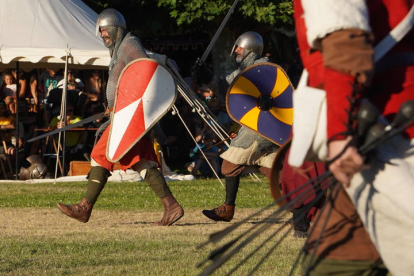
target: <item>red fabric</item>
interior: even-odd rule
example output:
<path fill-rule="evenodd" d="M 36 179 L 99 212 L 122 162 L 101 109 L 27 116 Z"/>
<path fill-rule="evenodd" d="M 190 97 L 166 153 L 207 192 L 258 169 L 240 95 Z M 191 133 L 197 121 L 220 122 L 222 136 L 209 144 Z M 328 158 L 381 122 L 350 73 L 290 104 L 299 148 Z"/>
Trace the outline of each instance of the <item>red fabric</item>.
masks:
<path fill-rule="evenodd" d="M 414 5 L 414 0 L 377 0 L 375 1 L 366 1 L 368 6 L 369 14 L 372 14 L 376 16 L 370 17 L 370 23 L 372 30 L 375 35 L 375 44 L 379 43 L 394 27 L 400 23 L 403 18 L 407 15 L 410 9 Z M 402 52 L 413 51 L 414 47 L 414 28 L 412 28 L 410 32 L 398 43 L 390 50 L 389 54 L 398 52 Z"/>
<path fill-rule="evenodd" d="M 325 172 L 325 169 L 323 163 L 306 162 L 297 170 L 291 167 L 288 163 L 289 150 L 288 150 L 285 157 L 281 178 L 281 186 L 283 195 L 285 195 L 301 186 L 313 178 Z M 323 84 L 323 66 L 322 57 L 319 52 L 310 53 L 310 48 L 306 41 L 305 32 L 306 34 L 306 29 L 303 17 L 299 16 L 303 13 L 295 12 L 294 16 L 296 21 L 301 21 L 303 24 L 297 24 L 296 29 L 296 33 L 302 33 L 303 35 L 298 34 L 298 43 L 300 46 L 300 52 L 305 68 L 308 68 L 310 84 L 313 88 Z M 305 204 L 307 204 L 315 198 L 315 193 L 311 192 L 306 200 L 298 199 L 302 203 L 297 203 L 293 208 L 298 208 Z M 313 220 L 319 207 L 313 207 L 307 214 L 307 218 Z M 304 189 L 303 189 L 298 192 L 293 194 L 286 199 L 290 201 L 298 197 L 300 197 Z M 299 1 L 294 1 L 295 7 L 301 10 L 301 6 L 296 4 Z M 304 172 L 300 175 L 298 171 Z M 324 203 L 322 199 L 320 203 Z"/>
<path fill-rule="evenodd" d="M 290 152 L 289 150 L 285 156 L 284 165 L 282 170 L 281 181 L 282 190 L 283 196 L 297 189 L 306 183 L 310 180 L 324 173 L 325 171 L 324 163 L 306 162 L 299 168 L 294 168 L 289 165 L 287 160 Z M 302 205 L 304 205 L 315 199 L 315 188 L 310 189 L 304 197 L 303 194 L 308 188 L 303 188 L 286 198 L 288 202 L 298 197 L 300 202 L 294 205 L 294 208 L 298 208 Z M 313 208 L 308 214 L 308 219 L 313 219 L 314 216 L 318 208 Z M 310 185 L 306 187 L 311 187 Z"/>
<path fill-rule="evenodd" d="M 377 260 L 379 256 L 369 238 L 357 214 L 345 192 L 341 189 L 340 196 L 334 201 L 328 201 L 328 205 L 333 205 L 333 209 L 325 208 L 319 221 L 322 222 L 326 220 L 325 216 L 332 210 L 327 224 L 321 223 L 316 223 L 313 234 L 308 244 L 312 244 L 317 239 L 319 240 L 317 256 L 334 259 L 349 260 Z M 314 66 L 314 64 L 322 64 L 323 60 L 322 55 L 309 54 L 311 51 L 306 39 L 306 28 L 303 16 L 303 11 L 300 0 L 294 1 L 296 27 L 299 46 L 303 63 L 309 74 L 309 85 L 313 87 L 324 87 L 327 94 L 328 124 L 328 137 L 330 137 L 347 129 L 344 125 L 348 119 L 344 109 L 349 109 L 349 104 L 344 97 L 351 94 L 352 77 L 348 75 L 320 66 Z M 389 68 L 386 72 L 375 75 L 371 88 L 367 93 L 367 97 L 379 108 L 383 115 L 391 121 L 401 104 L 409 99 L 414 99 L 414 66 Z M 391 31 L 405 16 L 413 4 L 414 0 L 397 1 L 393 0 L 374 0 L 366 2 L 371 15 L 370 22 L 377 43 Z M 414 52 L 414 29 L 408 35 L 392 49 L 388 55 L 398 52 Z M 295 181 L 295 175 L 291 176 L 288 168 L 284 169 L 285 179 L 281 180 L 286 182 L 282 187 L 284 194 L 294 189 L 300 181 Z M 414 127 L 409 130 L 410 137 L 414 139 Z M 320 236 L 323 227 L 324 231 Z"/>
<path fill-rule="evenodd" d="M 121 158 L 119 162 L 122 170 L 126 170 L 138 162 L 143 159 L 150 161 L 158 162 L 157 156 L 156 156 L 153 145 L 150 140 L 144 137 L 137 143 L 131 148 L 125 156 Z M 91 158 L 95 160 L 98 164 L 112 172 L 113 170 L 114 163 L 110 162 L 106 157 L 106 150 L 110 127 L 108 126 L 104 132 L 99 140 L 94 147 L 91 154 Z"/>
<path fill-rule="evenodd" d="M 123 73 L 118 85 L 118 93 L 117 95 L 118 99 L 122 99 L 122 101 L 118 100 L 115 109 L 115 113 L 120 111 L 134 102 L 142 98 L 144 94 L 145 94 L 149 84 L 153 78 L 154 74 L 158 67 L 158 63 L 150 60 L 141 60 L 130 65 Z"/>
<path fill-rule="evenodd" d="M 312 52 L 306 40 L 306 29 L 301 1 L 294 1 L 295 17 L 295 21 L 297 33 L 297 38 L 304 67 L 309 71 L 309 85 L 312 87 L 324 87 L 326 91 L 327 95 L 328 137 L 329 138 L 336 134 L 346 130 L 347 116 L 345 109 L 350 107 L 348 101 L 344 101 L 345 97 L 351 94 L 353 80 L 351 76 L 328 68 L 323 68 L 323 56 L 318 52 Z M 409 99 L 414 99 L 414 88 L 413 84 L 414 76 L 414 70 L 412 66 L 391 68 L 385 72 L 375 76 L 372 84 L 373 90 L 377 89 L 379 92 L 374 92 L 368 95 L 369 99 L 380 108 L 380 110 L 385 117 L 392 119 L 402 103 Z M 367 2 L 369 11 L 369 14 L 375 14 L 370 20 L 373 33 L 377 43 L 389 33 L 407 14 L 414 3 L 414 0 L 394 1 L 396 0 L 377 0 Z M 397 52 L 414 52 L 414 29 L 413 29 L 386 55 L 390 55 Z M 408 132 L 410 138 L 414 138 L 414 131 L 412 127 Z"/>
<path fill-rule="evenodd" d="M 327 107 L 327 114 L 328 132 L 327 130 L 328 139 L 330 139 L 336 134 L 348 131 L 347 124 L 349 116 L 347 112 L 350 107 L 350 102 L 344 99 L 348 98 L 352 98 L 352 92 L 353 90 L 352 85 L 354 82 L 354 78 L 351 76 L 337 71 L 329 68 L 325 68 L 324 73 L 324 86 L 325 90 L 331 93 L 326 93 Z M 344 139 L 346 135 L 345 136 L 341 135 L 342 136 L 336 136 L 335 139 Z"/>
<path fill-rule="evenodd" d="M 392 122 L 401 105 L 408 100 L 414 100 L 414 65 L 407 67 L 395 67 L 390 70 L 375 75 L 372 88 L 372 92 L 368 93 L 369 100 L 377 106 L 381 112 L 389 122 Z M 414 127 L 409 128 L 406 132 L 410 138 L 414 138 Z"/>
<path fill-rule="evenodd" d="M 294 1 L 294 7 L 295 11 L 294 16 L 295 21 L 298 45 L 299 45 L 300 54 L 304 67 L 308 70 L 309 76 L 309 85 L 312 87 L 320 87 L 322 84 L 324 79 L 323 74 L 323 61 L 321 53 L 316 51 L 312 52 L 306 38 L 306 31 L 307 31 L 303 16 L 303 10 L 300 1 Z"/>

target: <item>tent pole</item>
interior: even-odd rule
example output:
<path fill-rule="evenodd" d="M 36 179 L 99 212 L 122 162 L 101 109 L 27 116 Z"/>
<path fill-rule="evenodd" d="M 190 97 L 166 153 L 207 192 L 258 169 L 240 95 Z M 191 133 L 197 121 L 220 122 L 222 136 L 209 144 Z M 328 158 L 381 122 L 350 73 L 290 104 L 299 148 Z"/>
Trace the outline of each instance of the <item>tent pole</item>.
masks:
<path fill-rule="evenodd" d="M 15 105 L 16 117 L 16 127 L 15 125 L 16 131 L 16 135 L 15 156 L 15 179 L 18 180 L 19 178 L 18 174 L 19 170 L 19 140 L 20 134 L 19 109 L 18 105 L 19 99 L 20 83 L 20 78 L 19 74 L 20 66 L 19 61 L 16 61 L 16 101 Z"/>
<path fill-rule="evenodd" d="M 64 79 L 62 96 L 61 101 L 60 120 L 58 121 L 63 122 L 64 127 L 65 125 L 66 127 L 66 121 L 67 93 L 67 88 L 68 78 L 67 74 L 68 70 L 68 61 L 70 53 L 68 48 L 66 51 L 66 57 L 64 73 Z M 65 174 L 66 168 L 65 164 L 66 162 L 66 131 L 61 132 L 63 133 L 59 133 L 58 150 L 57 158 L 60 158 L 60 148 L 61 134 L 63 134 L 62 143 L 62 176 L 66 175 Z M 57 177 L 58 162 L 56 162 L 55 173 L 55 182 Z"/>

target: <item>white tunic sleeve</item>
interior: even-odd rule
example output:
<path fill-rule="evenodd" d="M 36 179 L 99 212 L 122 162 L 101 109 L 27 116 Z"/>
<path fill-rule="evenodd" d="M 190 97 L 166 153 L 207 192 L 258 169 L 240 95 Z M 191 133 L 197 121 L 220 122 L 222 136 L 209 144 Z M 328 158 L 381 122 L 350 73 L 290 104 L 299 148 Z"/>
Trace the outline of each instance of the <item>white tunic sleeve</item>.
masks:
<path fill-rule="evenodd" d="M 332 32 L 344 29 L 354 28 L 367 31 L 371 31 L 369 23 L 369 18 L 368 9 L 365 1 L 357 0 L 302 0 L 302 4 L 304 12 L 304 17 L 307 29 L 307 39 L 308 43 L 311 47 L 315 47 L 315 41 L 324 37 Z"/>

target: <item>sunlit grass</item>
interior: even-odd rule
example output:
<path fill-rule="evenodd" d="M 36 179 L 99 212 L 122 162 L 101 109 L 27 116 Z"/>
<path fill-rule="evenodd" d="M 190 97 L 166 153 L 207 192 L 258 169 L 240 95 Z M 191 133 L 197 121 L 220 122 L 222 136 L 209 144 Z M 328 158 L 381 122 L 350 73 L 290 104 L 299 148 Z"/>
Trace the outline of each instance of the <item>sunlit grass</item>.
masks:
<path fill-rule="evenodd" d="M 160 202 L 144 182 L 134 183 L 108 183 L 101 195 L 88 223 L 83 224 L 64 216 L 56 207 L 56 202 L 73 203 L 78 202 L 83 196 L 86 189 L 86 182 L 48 184 L 0 184 L 0 275 L 197 275 L 202 271 L 195 266 L 208 255 L 215 246 L 209 245 L 200 250 L 196 247 L 207 240 L 209 235 L 225 228 L 263 207 L 271 202 L 267 181 L 254 182 L 249 178 L 244 178 L 240 186 L 235 219 L 230 223 L 208 221 L 201 213 L 201 209 L 217 207 L 224 199 L 224 189 L 217 180 L 209 180 L 169 182 L 170 187 L 186 211 L 185 216 L 172 227 L 154 227 L 149 224 L 162 216 L 162 207 Z M 273 252 L 260 268 L 256 275 L 286 275 L 303 241 L 292 238 L 290 232 L 284 243 Z M 217 271 L 215 275 L 224 275 L 255 247 L 272 233 L 265 232 L 237 256 Z M 246 275 L 277 240 L 273 240 L 236 271 L 234 275 Z M 241 227 L 233 235 L 240 233 L 254 225 L 258 220 L 252 220 Z M 286 217 L 271 226 L 272 231 L 290 218 Z M 286 232 L 282 231 L 279 237 Z"/>

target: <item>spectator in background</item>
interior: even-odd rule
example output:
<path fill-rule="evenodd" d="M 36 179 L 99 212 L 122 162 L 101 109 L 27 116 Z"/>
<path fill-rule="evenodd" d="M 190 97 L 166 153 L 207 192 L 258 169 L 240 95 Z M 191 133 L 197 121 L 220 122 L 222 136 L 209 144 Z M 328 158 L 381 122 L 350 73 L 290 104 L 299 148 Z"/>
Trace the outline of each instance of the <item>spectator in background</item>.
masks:
<path fill-rule="evenodd" d="M 7 109 L 6 105 L 4 101 L 0 101 L 0 136 L 2 144 L 0 147 L 4 153 L 8 155 L 15 155 L 16 136 L 14 131 L 8 131 L 15 129 L 15 120 L 14 116 L 10 115 Z M 24 140 L 23 141 L 24 135 L 24 130 L 21 123 L 20 123 L 18 145 L 19 151 L 23 148 Z"/>
<path fill-rule="evenodd" d="M 213 91 L 208 88 L 208 87 L 204 85 L 201 85 L 196 87 L 196 93 L 202 101 L 204 101 L 207 105 L 211 99 L 215 97 L 215 95 Z"/>
<path fill-rule="evenodd" d="M 39 105 L 38 94 L 38 81 L 37 70 L 33 70 L 30 74 L 29 87 L 30 94 L 27 95 L 28 98 L 34 100 L 31 100 L 31 104 L 37 106 Z M 38 108 L 34 108 L 36 112 L 38 109 Z"/>
<path fill-rule="evenodd" d="M 88 100 L 91 101 L 95 102 L 100 100 L 101 99 L 104 87 L 104 82 L 100 77 L 99 70 L 92 70 L 90 73 L 90 77 L 86 80 L 85 91 L 88 97 Z"/>
<path fill-rule="evenodd" d="M 86 118 L 90 117 L 91 116 L 105 111 L 105 108 L 101 101 L 88 101 L 88 99 L 86 99 L 86 102 L 82 111 L 83 111 L 83 117 Z"/>
<path fill-rule="evenodd" d="M 24 74 L 23 70 L 19 69 L 18 73 L 17 70 L 13 69 L 12 72 L 14 78 L 17 82 L 17 78 L 19 81 L 19 90 L 17 94 L 19 99 L 25 98 L 26 97 L 27 83 L 26 74 Z"/>
<path fill-rule="evenodd" d="M 73 79 L 69 79 L 67 83 L 67 87 L 66 96 L 67 101 L 73 104 L 75 108 L 75 115 L 82 115 L 85 104 L 86 94 L 81 91 L 77 88 L 77 82 Z M 57 116 L 61 111 L 61 104 L 62 100 L 63 88 L 59 83 L 58 88 L 50 90 L 47 100 L 48 107 L 51 111 L 52 117 Z M 63 81 L 62 84 L 63 86 Z"/>
<path fill-rule="evenodd" d="M 69 153 L 68 160 L 84 160 L 82 151 L 86 141 L 87 133 L 82 131 L 66 131 L 66 138 L 65 142 L 66 149 Z M 52 119 L 49 125 L 50 129 L 62 128 L 66 125 L 74 124 L 82 120 L 82 116 L 74 115 L 74 105 L 71 103 L 67 103 L 66 112 L 66 122 L 59 120 L 57 116 Z"/>
<path fill-rule="evenodd" d="M 81 79 L 77 77 L 75 71 L 72 69 L 68 69 L 67 74 L 68 78 L 68 82 L 67 83 L 75 84 L 76 88 L 83 91 L 85 87 L 85 86 Z M 63 88 L 64 82 L 64 78 L 63 78 L 58 82 L 57 87 L 58 88 Z"/>
<path fill-rule="evenodd" d="M 190 157 L 194 160 L 194 166 L 191 172 L 195 177 L 199 170 L 202 175 L 206 177 L 212 177 L 213 173 L 210 166 L 207 164 L 206 160 L 203 155 L 200 151 L 200 147 L 207 159 L 210 163 L 214 170 L 217 175 L 220 171 L 219 157 L 219 148 L 213 145 L 213 137 L 209 134 L 205 134 L 202 138 L 200 143 L 197 140 L 198 144 L 190 153 Z"/>
<path fill-rule="evenodd" d="M 226 112 L 221 111 L 221 104 L 219 100 L 217 99 L 211 99 L 208 105 L 210 107 L 209 108 L 213 114 L 216 118 L 219 123 L 227 130 L 225 131 L 229 131 L 231 127 L 234 122 L 229 116 Z"/>
<path fill-rule="evenodd" d="M 46 99 L 49 93 L 52 89 L 57 88 L 58 83 L 63 79 L 62 75 L 58 70 L 52 69 L 47 68 L 45 72 L 44 70 L 39 76 L 38 83 L 39 90 L 38 97 L 38 101 L 44 103 L 40 111 L 40 115 L 43 120 L 43 126 L 47 126 L 50 121 L 52 116 L 50 113 L 49 107 L 46 104 Z"/>
<path fill-rule="evenodd" d="M 13 74 L 9 71 L 7 71 L 3 73 L 3 85 L 0 94 L 0 96 L 4 101 L 8 110 L 10 110 L 12 114 L 15 114 L 15 103 L 17 86 Z"/>
<path fill-rule="evenodd" d="M 18 103 L 19 117 L 19 122 L 23 125 L 24 131 L 24 141 L 26 141 L 35 136 L 33 136 L 35 131 L 36 123 L 37 119 L 35 113 L 31 112 L 29 106 L 28 102 L 24 99 L 19 99 Z M 25 143 L 25 152 L 29 154 L 31 147 L 33 143 Z"/>
<path fill-rule="evenodd" d="M 40 88 L 42 93 L 39 95 L 40 100 L 44 100 L 48 95 L 49 91 L 55 88 L 57 88 L 58 84 L 63 78 L 62 74 L 57 70 L 55 69 L 50 69 L 48 68 L 40 74 L 39 79 Z"/>

